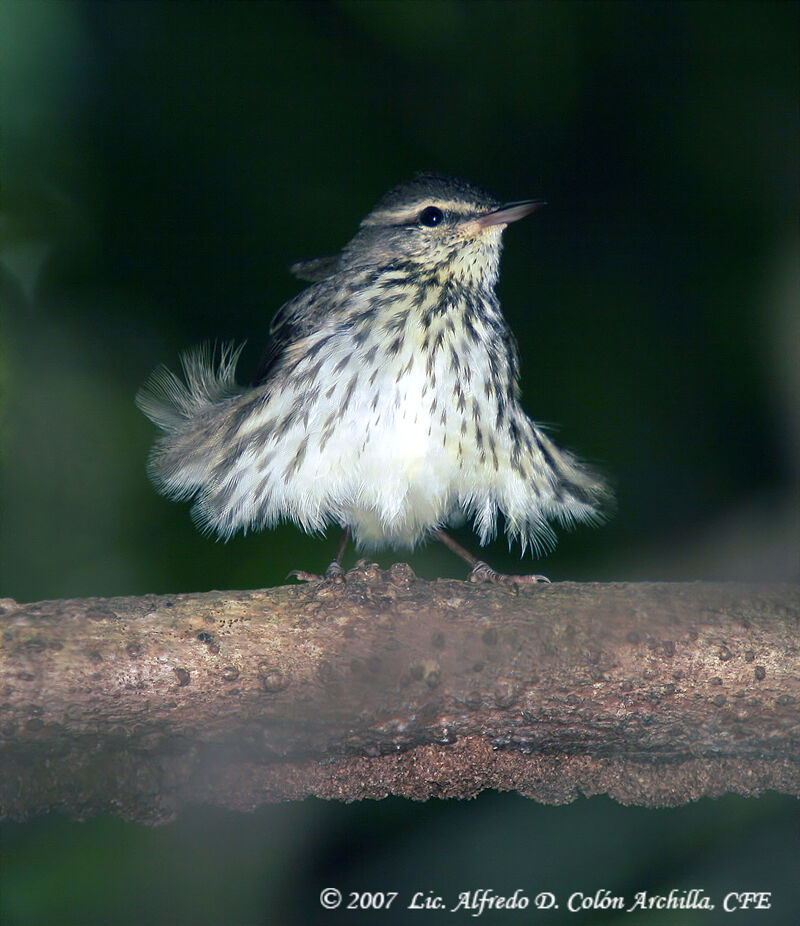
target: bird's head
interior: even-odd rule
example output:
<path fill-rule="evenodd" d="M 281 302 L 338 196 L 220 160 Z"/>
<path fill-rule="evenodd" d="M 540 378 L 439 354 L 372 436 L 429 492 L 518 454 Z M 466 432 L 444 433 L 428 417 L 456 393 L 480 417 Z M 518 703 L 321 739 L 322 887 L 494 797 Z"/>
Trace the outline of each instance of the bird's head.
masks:
<path fill-rule="evenodd" d="M 508 224 L 526 216 L 545 203 L 541 200 L 528 200 L 503 205 L 481 189 L 463 181 L 433 174 L 419 174 L 412 180 L 390 191 L 362 221 L 360 230 L 343 251 L 340 265 L 343 270 L 353 267 L 399 265 L 410 262 L 426 273 L 442 279 L 449 276 L 460 278 L 466 283 L 494 283 L 497 273 L 502 231 Z"/>

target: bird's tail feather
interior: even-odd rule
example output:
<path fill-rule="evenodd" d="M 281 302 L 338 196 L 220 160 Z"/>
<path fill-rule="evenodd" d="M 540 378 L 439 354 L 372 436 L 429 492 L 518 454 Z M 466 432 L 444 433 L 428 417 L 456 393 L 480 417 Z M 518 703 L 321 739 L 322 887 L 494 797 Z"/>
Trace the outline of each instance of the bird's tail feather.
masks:
<path fill-rule="evenodd" d="M 237 346 L 232 343 L 221 345 L 218 360 L 216 347 L 205 344 L 182 354 L 180 358 L 184 379 L 180 378 L 165 366 L 158 367 L 135 397 L 136 405 L 152 421 L 165 432 L 173 431 L 212 404 L 241 392 L 235 381 L 235 369 L 244 343 Z"/>
<path fill-rule="evenodd" d="M 154 445 L 148 464 L 148 473 L 160 492 L 174 499 L 190 497 L 208 483 L 218 453 L 220 423 L 229 409 L 230 401 L 243 392 L 235 381 L 235 367 L 244 344 L 237 346 L 231 343 L 220 346 L 219 353 L 214 346 L 204 345 L 181 355 L 183 379 L 164 366 L 159 367 L 136 395 L 136 406 L 164 432 Z"/>

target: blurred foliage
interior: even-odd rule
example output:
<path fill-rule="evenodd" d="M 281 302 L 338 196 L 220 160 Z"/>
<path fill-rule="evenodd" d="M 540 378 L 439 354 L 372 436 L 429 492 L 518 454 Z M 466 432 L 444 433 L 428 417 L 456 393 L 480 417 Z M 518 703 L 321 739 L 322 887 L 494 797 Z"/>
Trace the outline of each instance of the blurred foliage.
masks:
<path fill-rule="evenodd" d="M 121 926 L 146 923 L 237 924 L 342 924 L 470 923 L 477 919 L 469 913 L 408 912 L 413 892 L 442 894 L 453 907 L 460 892 L 487 887 L 509 896 L 520 887 L 532 900 L 539 891 L 553 891 L 561 900 L 559 911 L 486 913 L 477 922 L 590 926 L 626 922 L 664 926 L 712 926 L 733 921 L 785 926 L 798 920 L 796 862 L 800 841 L 796 814 L 787 814 L 785 801 L 773 795 L 754 802 L 730 797 L 669 811 L 624 808 L 602 797 L 561 807 L 543 807 L 517 795 L 486 793 L 471 802 L 433 800 L 421 805 L 393 798 L 345 806 L 310 800 L 301 804 L 266 806 L 247 816 L 200 808 L 155 831 L 109 819 L 78 826 L 57 818 L 4 827 L 7 859 L 0 910 L 3 923 L 112 923 Z M 566 900 L 574 890 L 590 895 L 605 888 L 630 899 L 641 890 L 667 893 L 701 887 L 717 904 L 714 913 L 676 911 L 635 914 L 566 911 Z M 342 891 L 401 891 L 390 911 L 321 911 L 318 898 L 321 890 L 334 885 Z M 724 914 L 720 908 L 726 892 L 746 890 L 774 890 L 773 909 L 753 916 Z"/>
<path fill-rule="evenodd" d="M 292 260 L 336 251 L 383 192 L 421 168 L 473 179 L 503 199 L 544 196 L 551 206 L 508 232 L 499 293 L 521 346 L 525 405 L 535 419 L 558 424 L 557 438 L 610 473 L 620 498 L 617 516 L 604 528 L 568 534 L 541 569 L 556 578 L 798 578 L 800 424 L 797 321 L 798 7 L 797 3 L 520 3 L 514 2 L 74 3 L 8 0 L 0 8 L 2 79 L 2 462 L 2 594 L 21 599 L 260 586 L 277 583 L 293 568 L 324 569 L 338 538 L 307 539 L 291 526 L 219 545 L 195 532 L 185 507 L 158 498 L 143 475 L 152 430 L 133 407 L 132 396 L 153 367 L 201 340 L 249 340 L 239 376 L 254 372 L 272 314 L 300 288 L 286 270 Z M 607 847 L 595 840 L 596 857 L 570 853 L 598 828 L 618 842 L 597 884 L 614 889 L 722 883 L 726 870 L 765 872 L 759 860 L 771 833 L 777 861 L 788 849 L 786 819 L 798 820 L 794 804 L 727 800 L 664 813 L 631 811 L 597 800 L 559 809 L 538 807 L 513 796 L 486 796 L 473 805 L 409 807 L 402 801 L 344 809 L 315 802 L 264 811 L 251 819 L 200 813 L 156 834 L 104 820 L 81 827 L 52 820 L 4 831 L 22 863 L 5 862 L 0 917 L 5 922 L 84 922 L 201 921 L 214 869 L 238 890 L 231 916 L 206 904 L 206 922 L 311 922 L 319 915 L 313 890 L 301 899 L 303 865 L 364 889 L 384 886 L 386 871 L 409 872 L 420 890 L 481 887 L 476 845 L 529 863 L 515 872 L 543 890 L 558 882 L 586 890 Z M 464 576 L 448 552 L 430 546 L 410 559 L 422 576 Z M 189 830 L 191 853 L 208 852 L 197 880 L 176 861 Z M 516 562 L 500 539 L 486 556 L 506 569 Z M 767 872 L 752 885 L 737 874 L 731 888 L 771 889 Z M 740 815 L 753 844 L 730 844 Z M 421 853 L 423 833 L 435 832 L 436 856 Z M 358 849 L 383 845 L 385 867 Z M 132 899 L 135 887 L 153 879 L 154 893 Z"/>

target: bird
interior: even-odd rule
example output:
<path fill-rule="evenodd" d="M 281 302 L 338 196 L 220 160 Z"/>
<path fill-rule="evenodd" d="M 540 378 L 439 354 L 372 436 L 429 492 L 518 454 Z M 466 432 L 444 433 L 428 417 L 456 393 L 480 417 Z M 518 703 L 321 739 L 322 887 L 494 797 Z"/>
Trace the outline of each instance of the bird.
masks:
<path fill-rule="evenodd" d="M 342 527 L 341 543 L 323 578 L 344 581 L 342 558 L 350 539 L 359 550 L 408 549 L 437 538 L 468 563 L 470 581 L 524 585 L 550 581 L 545 576 L 500 574 L 452 538 L 448 530 L 470 521 L 482 547 L 494 537 L 502 520 L 509 542 L 540 556 L 556 545 L 554 526 L 602 522 L 611 494 L 603 476 L 560 447 L 522 410 L 519 351 L 496 295 L 503 230 L 546 204 L 540 199 L 502 203 L 477 186 L 454 177 L 422 172 L 383 195 L 339 254 L 293 263 L 292 273 L 310 285 L 280 308 L 269 326 L 270 339 L 254 381 L 248 387 L 236 384 L 236 366 L 243 345 L 202 346 L 181 355 L 182 376 L 160 366 L 137 394 L 136 405 L 161 431 L 149 456 L 148 473 L 159 492 L 175 500 L 193 499 L 192 516 L 200 529 L 221 539 L 291 521 L 308 533 L 322 532 L 330 524 Z M 291 575 L 307 581 L 318 577 L 298 569 Z"/>

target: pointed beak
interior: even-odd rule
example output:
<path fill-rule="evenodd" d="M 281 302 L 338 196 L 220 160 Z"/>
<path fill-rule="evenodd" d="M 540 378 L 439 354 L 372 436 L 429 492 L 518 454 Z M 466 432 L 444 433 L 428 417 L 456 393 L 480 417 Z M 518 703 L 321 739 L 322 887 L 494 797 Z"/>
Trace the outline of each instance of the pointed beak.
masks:
<path fill-rule="evenodd" d="M 523 218 L 547 203 L 543 200 L 527 200 L 503 205 L 498 209 L 484 215 L 475 220 L 479 227 L 483 229 L 492 226 L 509 224 Z"/>

